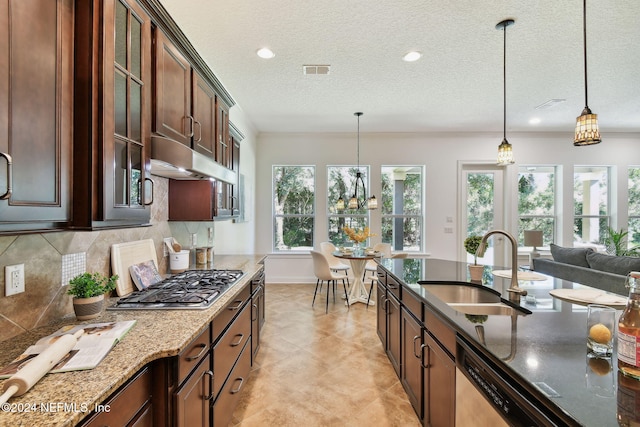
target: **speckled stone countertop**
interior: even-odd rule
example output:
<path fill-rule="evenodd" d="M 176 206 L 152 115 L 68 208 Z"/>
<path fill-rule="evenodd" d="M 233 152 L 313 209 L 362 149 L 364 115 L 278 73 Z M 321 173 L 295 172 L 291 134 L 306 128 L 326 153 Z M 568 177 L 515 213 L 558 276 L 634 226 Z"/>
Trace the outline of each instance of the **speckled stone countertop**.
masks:
<path fill-rule="evenodd" d="M 0 366 L 4 366 L 20 355 L 29 346 L 35 343 L 38 339 L 55 331 L 64 325 L 129 320 L 136 319 L 137 323 L 96 368 L 89 370 L 51 374 L 46 375 L 24 395 L 11 398 L 0 411 L 0 426 L 40 426 L 44 427 L 59 426 L 74 426 L 144 366 L 150 362 L 162 358 L 176 356 L 197 336 L 229 301 L 234 298 L 261 267 L 264 256 L 240 255 L 216 255 L 214 269 L 242 269 L 246 274 L 207 310 L 132 310 L 104 311 L 101 317 L 85 322 L 79 322 L 72 316 L 54 324 L 42 327 L 0 343 Z M 0 380 L 1 389 L 4 381 Z"/>

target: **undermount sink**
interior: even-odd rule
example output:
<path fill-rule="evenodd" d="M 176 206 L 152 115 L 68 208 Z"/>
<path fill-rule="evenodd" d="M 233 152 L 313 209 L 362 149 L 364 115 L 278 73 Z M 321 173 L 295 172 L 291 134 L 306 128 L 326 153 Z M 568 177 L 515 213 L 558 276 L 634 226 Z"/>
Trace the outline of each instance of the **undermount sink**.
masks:
<path fill-rule="evenodd" d="M 500 303 L 480 304 L 465 304 L 449 303 L 448 305 L 455 310 L 464 314 L 477 315 L 501 315 L 524 314 L 524 312 L 501 302 Z"/>
<path fill-rule="evenodd" d="M 467 314 L 482 315 L 508 315 L 517 314 L 521 315 L 530 314 L 532 313 L 528 310 L 518 306 L 508 304 L 502 299 L 500 294 L 496 291 L 479 285 L 467 284 L 421 284 L 424 289 L 437 298 L 448 305 L 456 311 Z"/>

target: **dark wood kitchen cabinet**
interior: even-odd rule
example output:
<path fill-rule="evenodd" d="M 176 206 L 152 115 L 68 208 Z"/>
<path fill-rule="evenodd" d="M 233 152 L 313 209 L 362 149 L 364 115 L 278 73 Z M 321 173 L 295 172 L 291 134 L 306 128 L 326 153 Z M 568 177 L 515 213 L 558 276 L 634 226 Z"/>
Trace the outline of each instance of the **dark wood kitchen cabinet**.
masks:
<path fill-rule="evenodd" d="M 415 411 L 419 418 L 423 419 L 423 369 L 422 360 L 423 328 L 422 323 L 413 316 L 409 311 L 402 307 L 401 322 L 401 371 L 400 380 Z"/>
<path fill-rule="evenodd" d="M 60 229 L 67 226 L 71 217 L 71 180 L 73 96 L 73 0 L 0 0 L 0 232 L 12 232 L 47 229 Z"/>
<path fill-rule="evenodd" d="M 216 95 L 214 90 L 202 76 L 198 72 L 194 70 L 192 75 L 193 77 L 193 97 L 192 101 L 194 126 L 193 134 L 193 149 L 202 154 L 210 158 L 215 158 L 216 140 Z"/>
<path fill-rule="evenodd" d="M 176 46 L 160 29 L 156 28 L 154 33 L 155 53 L 155 89 L 153 131 L 190 147 L 192 138 L 194 134 L 195 121 L 191 113 L 192 75 L 192 69 L 190 63 Z"/>
<path fill-rule="evenodd" d="M 265 276 L 264 269 L 261 269 L 251 280 L 251 300 L 252 306 L 251 325 L 251 333 L 252 337 L 251 341 L 252 359 L 252 365 L 254 364 L 260 345 L 260 340 L 261 330 L 265 322 Z"/>
<path fill-rule="evenodd" d="M 378 269 L 377 272 L 378 285 L 377 290 L 377 332 L 381 340 L 384 349 L 397 375 L 400 375 L 401 336 L 400 332 L 401 320 L 401 314 L 399 297 L 400 293 L 400 286 L 393 278 L 385 274 L 384 270 Z"/>
<path fill-rule="evenodd" d="M 424 408 L 423 425 L 438 427 L 453 427 L 455 423 L 455 386 L 456 382 L 455 363 L 453 358 L 427 330 L 423 330 L 423 352 L 422 356 L 424 365 L 424 383 L 423 404 Z"/>
<path fill-rule="evenodd" d="M 153 186 L 148 174 L 149 169 L 151 100 L 151 19 L 135 0 L 104 0 L 84 1 L 76 0 L 76 44 L 75 55 L 76 77 L 74 120 L 74 194 L 73 227 L 80 229 L 135 226 L 148 223 L 150 218 L 149 204 L 153 201 Z"/>
<path fill-rule="evenodd" d="M 134 427 L 153 426 L 152 389 L 152 380 L 153 374 L 150 366 L 147 366 L 142 369 L 121 387 L 115 393 L 102 403 L 102 407 L 109 409 L 93 413 L 80 424 L 83 427 L 122 426 Z"/>

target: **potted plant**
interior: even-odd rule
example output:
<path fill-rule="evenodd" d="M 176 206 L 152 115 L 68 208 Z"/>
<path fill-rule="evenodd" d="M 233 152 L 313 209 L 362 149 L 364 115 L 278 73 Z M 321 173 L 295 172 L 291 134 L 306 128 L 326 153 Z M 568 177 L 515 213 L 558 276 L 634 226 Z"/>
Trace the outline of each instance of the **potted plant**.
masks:
<path fill-rule="evenodd" d="M 469 265 L 469 269 L 470 277 L 471 281 L 482 281 L 482 276 L 484 269 L 484 265 L 477 265 L 477 255 L 476 253 L 482 239 L 482 236 L 476 235 L 472 235 L 467 237 L 464 241 L 464 246 L 466 251 L 474 256 L 474 265 Z"/>
<path fill-rule="evenodd" d="M 101 314 L 104 301 L 104 294 L 115 289 L 116 285 L 117 275 L 112 276 L 108 279 L 99 273 L 84 273 L 72 278 L 69 282 L 69 286 L 67 293 L 73 296 L 73 306 L 78 320 L 89 320 L 97 317 Z"/>

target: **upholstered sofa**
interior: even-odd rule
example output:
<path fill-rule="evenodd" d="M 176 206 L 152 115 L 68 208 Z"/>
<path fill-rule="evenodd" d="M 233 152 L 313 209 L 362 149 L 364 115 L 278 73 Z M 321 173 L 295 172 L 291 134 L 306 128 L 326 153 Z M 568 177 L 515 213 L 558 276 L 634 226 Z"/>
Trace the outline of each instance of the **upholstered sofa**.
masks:
<path fill-rule="evenodd" d="M 534 258 L 534 270 L 548 275 L 601 289 L 623 295 L 628 295 L 628 290 L 626 286 L 626 277 L 630 271 L 640 271 L 640 258 L 608 255 L 596 252 L 590 248 L 567 248 L 552 244 L 550 248 L 553 259 Z"/>

